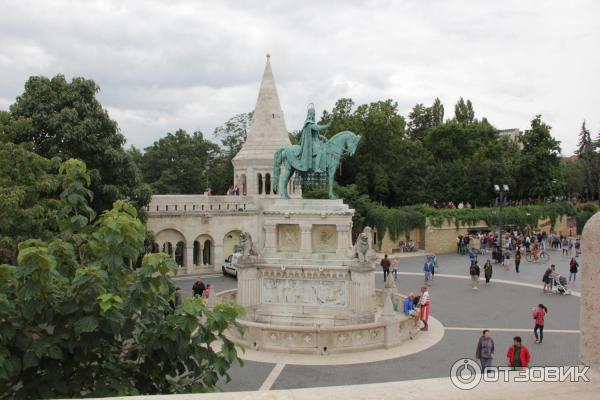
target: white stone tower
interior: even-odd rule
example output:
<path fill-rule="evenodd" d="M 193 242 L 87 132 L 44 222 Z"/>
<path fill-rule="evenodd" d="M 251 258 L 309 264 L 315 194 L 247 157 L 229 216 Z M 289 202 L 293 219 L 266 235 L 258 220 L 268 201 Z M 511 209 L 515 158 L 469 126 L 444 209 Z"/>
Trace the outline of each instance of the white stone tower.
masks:
<path fill-rule="evenodd" d="M 266 54 L 267 60 L 249 132 L 246 140 L 241 149 L 232 161 L 234 168 L 234 182 L 240 190 L 240 194 L 252 196 L 274 196 L 272 189 L 272 173 L 274 158 L 274 152 L 280 148 L 291 144 L 288 135 L 270 63 L 270 55 Z"/>

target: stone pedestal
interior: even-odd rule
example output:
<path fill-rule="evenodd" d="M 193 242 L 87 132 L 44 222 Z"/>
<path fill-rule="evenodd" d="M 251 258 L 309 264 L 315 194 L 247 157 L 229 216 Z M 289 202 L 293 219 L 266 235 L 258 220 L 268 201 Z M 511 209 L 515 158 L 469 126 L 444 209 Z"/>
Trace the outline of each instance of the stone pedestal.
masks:
<path fill-rule="evenodd" d="M 580 263 L 580 280 L 582 285 L 580 327 L 581 332 L 580 341 L 580 359 L 583 364 L 588 365 L 596 371 L 600 371 L 600 304 L 598 300 L 600 297 L 600 281 L 598 273 L 600 272 L 600 212 L 594 215 L 586 224 L 582 234 L 582 251 Z"/>

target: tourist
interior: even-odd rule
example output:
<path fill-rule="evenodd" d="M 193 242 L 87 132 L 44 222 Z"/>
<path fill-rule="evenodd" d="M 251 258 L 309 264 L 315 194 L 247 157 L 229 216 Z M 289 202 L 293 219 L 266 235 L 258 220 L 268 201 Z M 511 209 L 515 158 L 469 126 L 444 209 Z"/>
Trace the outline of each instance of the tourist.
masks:
<path fill-rule="evenodd" d="M 427 289 L 424 285 L 421 289 L 421 295 L 419 303 L 420 305 L 420 320 L 423 322 L 424 326 L 421 330 L 428 331 L 428 320 L 430 308 L 430 295 Z"/>
<path fill-rule="evenodd" d="M 573 254 L 573 249 L 574 245 L 572 239 L 569 239 L 568 244 L 568 254 L 566 255 L 570 255 L 569 256 Z"/>
<path fill-rule="evenodd" d="M 508 348 L 507 355 L 507 362 L 509 367 L 516 369 L 526 368 L 531 360 L 531 356 L 529 351 L 526 346 L 522 346 L 522 340 L 520 336 L 515 336 L 513 339 L 513 345 Z"/>
<path fill-rule="evenodd" d="M 414 252 L 415 250 L 415 245 L 413 240 L 411 239 L 409 239 L 408 244 L 408 248 L 409 252 Z"/>
<path fill-rule="evenodd" d="M 484 272 L 485 280 L 486 284 L 489 284 L 490 281 L 493 273 L 493 267 L 491 261 L 488 259 L 484 265 Z"/>
<path fill-rule="evenodd" d="M 481 363 L 482 372 L 485 372 L 486 369 L 492 366 L 492 361 L 495 348 L 494 342 L 488 329 L 483 329 L 482 335 L 479 339 L 476 350 L 476 357 Z"/>
<path fill-rule="evenodd" d="M 532 310 L 532 315 L 535 322 L 534 330 L 535 342 L 541 344 L 543 340 L 543 331 L 545 319 L 545 315 L 549 312 L 548 311 L 547 307 L 540 303 L 536 309 L 535 306 Z M 538 336 L 538 329 L 539 331 L 539 339 Z"/>
<path fill-rule="evenodd" d="M 398 278 L 398 273 L 400 265 L 400 257 L 398 256 L 396 256 L 393 263 L 392 264 L 392 272 L 394 276 L 394 277 L 395 282 Z"/>
<path fill-rule="evenodd" d="M 577 238 L 574 245 L 575 249 L 575 256 L 578 257 L 581 253 L 581 245 L 580 240 L 581 239 Z"/>
<path fill-rule="evenodd" d="M 389 275 L 390 269 L 390 262 L 386 253 L 380 263 L 380 264 L 383 270 L 383 277 L 385 283 L 388 275 Z"/>
<path fill-rule="evenodd" d="M 456 240 L 457 248 L 457 253 L 462 255 L 462 235 L 458 235 Z"/>
<path fill-rule="evenodd" d="M 169 300 L 169 304 L 173 310 L 174 311 L 181 303 L 181 295 L 180 290 L 182 290 L 178 287 L 176 287 L 173 299 L 171 300 Z"/>
<path fill-rule="evenodd" d="M 431 274 L 431 280 L 433 281 L 434 276 L 435 274 L 435 270 L 437 266 L 437 257 L 434 252 L 434 254 L 431 255 L 431 261 L 432 265 Z"/>
<path fill-rule="evenodd" d="M 208 187 L 207 190 L 207 196 L 211 196 L 213 195 L 213 191 L 211 187 Z"/>
<path fill-rule="evenodd" d="M 568 250 L 569 242 L 567 237 L 565 236 L 562 241 L 562 255 L 564 256 L 568 256 Z"/>
<path fill-rule="evenodd" d="M 480 268 L 477 262 L 475 262 L 470 265 L 469 271 L 471 280 L 471 286 L 473 290 L 478 290 L 479 279 L 480 273 Z"/>
<path fill-rule="evenodd" d="M 209 298 L 211 294 L 212 290 L 212 285 L 207 283 L 206 288 L 203 293 L 203 298 L 208 301 Z"/>
<path fill-rule="evenodd" d="M 424 281 L 427 286 L 431 286 L 432 276 L 432 272 L 433 268 L 430 256 L 427 256 L 427 259 L 425 263 L 423 268 L 424 274 Z"/>
<path fill-rule="evenodd" d="M 234 192 L 233 190 L 234 195 L 238 195 L 238 197 L 240 193 L 239 188 L 236 184 L 234 187 Z"/>
<path fill-rule="evenodd" d="M 419 321 L 418 314 L 415 308 L 415 297 L 414 293 L 411 292 L 408 296 L 404 301 L 403 304 L 403 308 L 404 314 L 410 318 L 412 318 L 414 321 L 415 326 L 417 326 Z"/>
<path fill-rule="evenodd" d="M 203 297 L 203 294 L 206 289 L 205 285 L 201 277 L 198 277 L 192 288 L 194 298 L 199 298 Z"/>
<path fill-rule="evenodd" d="M 553 282 L 554 277 L 553 277 L 555 270 L 555 266 L 553 263 L 544 273 L 543 278 L 542 276 L 542 281 L 544 285 L 543 291 L 544 293 L 553 291 L 552 290 Z"/>
<path fill-rule="evenodd" d="M 515 265 L 515 269 L 518 274 L 519 272 L 519 268 L 521 260 L 521 255 L 520 250 L 517 250 L 515 254 L 515 260 L 514 258 Z"/>
<path fill-rule="evenodd" d="M 570 267 L 569 284 L 571 284 L 571 282 L 574 284 L 576 280 L 576 275 L 578 271 L 578 263 L 575 257 L 573 257 L 570 262 Z"/>

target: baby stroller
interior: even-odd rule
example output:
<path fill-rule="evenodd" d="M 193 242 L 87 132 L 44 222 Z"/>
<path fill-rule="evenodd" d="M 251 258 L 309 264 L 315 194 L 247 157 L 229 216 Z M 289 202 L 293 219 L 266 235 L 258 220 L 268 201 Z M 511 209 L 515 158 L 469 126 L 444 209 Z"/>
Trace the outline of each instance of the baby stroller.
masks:
<path fill-rule="evenodd" d="M 558 275 L 557 274 L 554 278 L 553 292 L 556 294 L 564 295 L 568 295 L 570 294 L 570 290 L 567 284 L 567 280 L 564 276 Z"/>

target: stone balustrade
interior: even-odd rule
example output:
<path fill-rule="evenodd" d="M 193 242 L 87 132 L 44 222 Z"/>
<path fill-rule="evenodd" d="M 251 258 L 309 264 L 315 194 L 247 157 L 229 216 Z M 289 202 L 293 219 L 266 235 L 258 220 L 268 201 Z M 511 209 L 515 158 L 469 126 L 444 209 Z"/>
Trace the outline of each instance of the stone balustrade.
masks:
<path fill-rule="evenodd" d="M 251 196 L 219 196 L 197 195 L 153 195 L 150 203 L 146 208 L 147 212 L 153 217 L 189 214 L 208 214 L 231 213 L 242 213 L 255 212 L 259 209 Z"/>
<path fill-rule="evenodd" d="M 412 339 L 418 332 L 414 325 L 414 321 L 406 317 L 400 312 L 395 313 L 395 321 L 381 319 L 368 323 L 330 326 L 314 325 L 310 326 L 292 325 L 283 325 L 250 321 L 253 310 L 249 310 L 249 314 L 237 320 L 244 328 L 244 332 L 241 336 L 237 330 L 230 330 L 228 334 L 231 339 L 238 344 L 250 349 L 262 351 L 289 352 L 300 354 L 319 354 L 323 355 L 386 348 L 399 343 L 390 343 L 388 338 L 393 336 L 400 341 Z M 231 301 L 236 301 L 237 289 L 231 289 L 216 294 L 215 304 Z M 378 288 L 375 295 L 378 306 L 383 307 L 386 293 Z M 392 302 L 401 305 L 404 297 L 397 293 L 392 293 Z M 397 331 L 392 335 L 389 331 Z"/>

